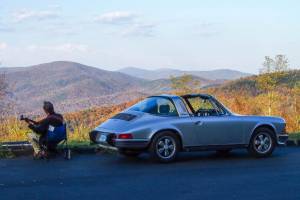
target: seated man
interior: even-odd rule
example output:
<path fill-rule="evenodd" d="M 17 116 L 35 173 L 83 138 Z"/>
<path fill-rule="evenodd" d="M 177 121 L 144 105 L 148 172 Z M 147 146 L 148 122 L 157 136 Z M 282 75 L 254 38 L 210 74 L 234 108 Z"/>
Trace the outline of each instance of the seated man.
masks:
<path fill-rule="evenodd" d="M 40 144 L 46 141 L 47 134 L 49 129 L 54 129 L 54 127 L 58 127 L 63 125 L 64 119 L 63 121 L 63 116 L 60 114 L 55 113 L 54 108 L 52 102 L 44 102 L 43 109 L 47 116 L 43 119 L 37 122 L 26 118 L 25 120 L 29 125 L 28 127 L 34 132 L 29 134 L 28 135 L 29 140 L 33 147 L 34 151 L 34 158 L 42 158 L 46 156 L 46 152 L 45 152 L 41 150 Z"/>

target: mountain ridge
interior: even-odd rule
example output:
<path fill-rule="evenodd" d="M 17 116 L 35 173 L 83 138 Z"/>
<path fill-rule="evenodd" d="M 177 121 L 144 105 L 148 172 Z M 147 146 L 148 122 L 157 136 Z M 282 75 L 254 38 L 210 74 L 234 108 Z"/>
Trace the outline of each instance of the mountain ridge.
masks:
<path fill-rule="evenodd" d="M 39 110 L 42 101 L 47 100 L 53 101 L 58 108 L 64 112 L 74 111 L 87 108 L 91 106 L 109 105 L 121 103 L 142 97 L 163 92 L 167 92 L 171 90 L 171 82 L 170 77 L 153 80 L 148 80 L 136 77 L 117 71 L 109 71 L 75 62 L 65 61 L 54 61 L 56 62 L 45 63 L 26 67 L 4 68 L 0 68 L 0 73 L 5 73 L 10 87 L 11 95 L 16 104 L 16 110 L 19 112 L 26 112 Z M 192 78 L 200 82 L 202 87 L 207 87 L 211 85 L 223 84 L 224 80 L 212 80 L 208 78 L 199 77 L 192 74 Z"/>
<path fill-rule="evenodd" d="M 189 74 L 204 78 L 210 77 L 210 79 L 216 80 L 220 79 L 221 80 L 231 80 L 239 78 L 253 75 L 253 74 L 242 72 L 237 70 L 225 69 L 203 70 L 205 71 L 190 70 L 192 71 L 185 70 L 181 70 L 169 68 L 163 68 L 151 70 L 149 69 L 143 69 L 135 67 L 127 67 L 123 68 L 118 70 L 118 71 L 126 74 L 129 75 L 141 78 L 142 77 L 149 80 L 154 80 L 164 78 L 169 78 L 170 76 L 174 76 L 176 77 L 181 76 L 185 74 Z"/>

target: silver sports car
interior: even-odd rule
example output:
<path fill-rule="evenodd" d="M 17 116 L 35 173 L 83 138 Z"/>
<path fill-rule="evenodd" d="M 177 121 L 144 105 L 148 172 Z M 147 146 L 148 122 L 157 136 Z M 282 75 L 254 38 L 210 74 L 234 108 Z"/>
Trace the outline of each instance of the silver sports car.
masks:
<path fill-rule="evenodd" d="M 277 145 L 283 144 L 287 141 L 288 137 L 285 130 L 286 124 L 284 119 L 278 117 L 258 116 L 251 116 L 234 114 L 211 95 L 203 94 L 189 94 L 184 96 L 168 95 L 150 96 L 109 119 L 93 130 L 90 134 L 90 138 L 92 142 L 108 146 L 116 147 L 121 154 L 127 156 L 137 156 L 143 152 L 150 152 L 153 158 L 159 161 L 166 162 L 174 160 L 179 151 L 217 150 L 220 153 L 227 153 L 236 148 L 247 148 L 250 153 L 257 157 L 263 157 L 270 156 Z"/>

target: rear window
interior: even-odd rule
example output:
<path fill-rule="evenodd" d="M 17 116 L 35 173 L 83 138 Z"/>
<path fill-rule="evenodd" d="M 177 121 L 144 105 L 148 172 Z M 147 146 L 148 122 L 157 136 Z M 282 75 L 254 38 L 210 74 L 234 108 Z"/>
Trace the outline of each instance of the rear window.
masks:
<path fill-rule="evenodd" d="M 177 110 L 176 109 L 172 101 L 167 98 L 161 97 L 150 97 L 134 105 L 127 110 L 129 110 L 143 112 L 156 115 L 165 116 L 178 116 Z"/>

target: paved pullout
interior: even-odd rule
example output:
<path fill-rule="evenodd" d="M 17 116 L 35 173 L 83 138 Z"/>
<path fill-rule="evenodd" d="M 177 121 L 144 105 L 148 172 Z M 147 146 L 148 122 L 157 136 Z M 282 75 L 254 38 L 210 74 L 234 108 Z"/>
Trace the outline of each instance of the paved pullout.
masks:
<path fill-rule="evenodd" d="M 161 164 L 150 161 L 146 155 L 136 159 L 127 159 L 117 155 L 108 154 L 84 155 L 75 155 L 69 162 L 60 157 L 49 161 L 34 161 L 29 157 L 21 157 L 13 159 L 0 159 L 0 200 L 11 199 L 95 199 L 141 199 L 145 200 L 150 199 L 238 199 L 265 200 L 300 199 L 300 148 L 296 147 L 277 148 L 272 157 L 265 159 L 253 159 L 244 151 L 235 151 L 226 157 L 219 156 L 213 152 L 185 153 L 180 154 L 178 161 L 171 164 Z"/>

